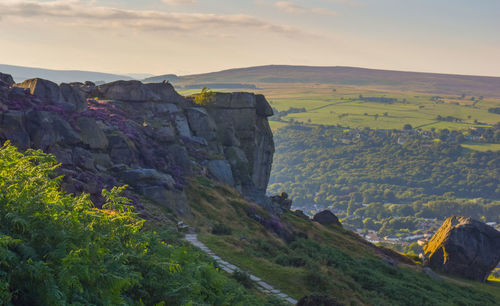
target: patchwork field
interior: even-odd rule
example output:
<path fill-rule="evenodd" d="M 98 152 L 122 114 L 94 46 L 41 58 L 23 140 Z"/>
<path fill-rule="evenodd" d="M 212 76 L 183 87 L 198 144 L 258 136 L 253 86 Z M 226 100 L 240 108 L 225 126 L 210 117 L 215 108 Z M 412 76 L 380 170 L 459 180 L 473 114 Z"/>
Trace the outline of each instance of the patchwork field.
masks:
<path fill-rule="evenodd" d="M 431 94 L 408 92 L 396 90 L 387 90 L 362 86 L 339 86 L 330 84 L 282 83 L 263 83 L 257 85 L 256 93 L 264 94 L 277 114 L 270 118 L 270 125 L 274 131 L 290 123 L 296 122 L 315 125 L 340 125 L 345 127 L 358 128 L 368 127 L 372 129 L 401 129 L 408 123 L 414 128 L 429 130 L 435 129 L 464 130 L 474 127 L 488 127 L 500 122 L 500 115 L 487 111 L 491 108 L 500 108 L 500 98 L 467 96 L 463 95 L 444 95 L 438 96 Z M 475 151 L 500 151 L 500 144 L 494 144 L 471 142 L 462 146 Z M 179 94 L 188 95 L 199 93 L 199 89 L 180 90 Z M 217 89 L 217 91 L 226 92 L 238 91 L 238 89 Z M 297 109 L 288 113 L 291 108 Z M 240 91 L 248 91 L 247 88 Z"/>
<path fill-rule="evenodd" d="M 322 85 L 293 84 L 295 85 L 281 84 L 275 87 L 265 87 L 258 90 L 267 96 L 273 108 L 279 111 L 285 111 L 291 108 L 305 108 L 306 112 L 293 113 L 281 118 L 284 122 L 296 121 L 315 124 L 338 125 L 361 128 L 366 127 L 381 129 L 401 129 L 406 123 L 415 128 L 430 129 L 464 129 L 474 126 L 486 126 L 500 122 L 500 115 L 488 112 L 489 108 L 500 106 L 500 99 L 472 97 L 444 96 L 439 97 L 427 94 L 417 94 L 405 92 L 375 90 L 362 87 L 338 87 Z M 388 102 L 377 102 L 381 98 L 387 98 Z M 446 119 L 438 120 L 438 115 Z"/>

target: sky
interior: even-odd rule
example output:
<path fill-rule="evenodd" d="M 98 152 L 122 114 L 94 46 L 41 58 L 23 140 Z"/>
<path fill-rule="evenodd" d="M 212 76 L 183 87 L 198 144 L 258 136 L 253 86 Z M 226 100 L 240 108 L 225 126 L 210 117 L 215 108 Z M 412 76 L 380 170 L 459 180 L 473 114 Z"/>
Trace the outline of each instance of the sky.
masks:
<path fill-rule="evenodd" d="M 291 0 L 287 1 L 267 0 L 22 0 L 0 0 L 0 64 L 5 64 L 58 69 L 74 69 L 126 74 L 130 73 L 171 74 L 182 75 L 209 72 L 232 68 L 274 64 L 328 66 L 345 66 L 412 71 L 493 76 L 500 76 L 500 0 Z"/>

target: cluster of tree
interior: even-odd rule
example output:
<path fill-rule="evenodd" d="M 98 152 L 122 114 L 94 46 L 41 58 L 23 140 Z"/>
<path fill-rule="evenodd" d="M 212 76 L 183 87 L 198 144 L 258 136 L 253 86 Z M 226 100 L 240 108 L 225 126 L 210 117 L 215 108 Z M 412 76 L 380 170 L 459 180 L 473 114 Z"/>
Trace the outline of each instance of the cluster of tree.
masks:
<path fill-rule="evenodd" d="M 359 99 L 365 102 L 372 102 L 379 103 L 392 104 L 397 102 L 399 100 L 395 98 L 379 97 L 366 97 L 361 95 L 360 94 Z"/>
<path fill-rule="evenodd" d="M 167 231 L 159 233 L 143 229 L 144 221 L 134 213 L 126 198 L 119 195 L 123 188 L 115 188 L 102 194 L 108 199 L 101 209 L 95 208 L 88 195 L 71 196 L 60 191 L 60 178 L 53 179 L 54 170 L 57 166 L 54 157 L 38 151 L 29 150 L 22 154 L 8 143 L 0 148 L 0 304 L 7 305 L 184 305 L 202 304 L 221 305 L 241 304 L 256 305 L 266 302 L 250 293 L 235 281 L 227 278 L 217 271 L 209 260 L 198 252 L 178 242 L 174 233 Z"/>
<path fill-rule="evenodd" d="M 500 107 L 495 107 L 497 108 L 490 108 L 489 107 L 488 112 L 496 114 L 500 114 Z"/>
<path fill-rule="evenodd" d="M 207 87 L 213 89 L 252 89 L 254 90 L 258 88 L 253 84 L 232 83 L 208 83 L 206 84 L 193 84 L 187 85 L 182 88 L 187 89 L 198 89 Z"/>
<path fill-rule="evenodd" d="M 440 121 L 455 122 L 461 122 L 464 121 L 460 118 L 455 117 L 451 116 L 446 116 L 444 117 L 440 115 L 439 114 L 436 118 L 436 120 Z"/>
<path fill-rule="evenodd" d="M 454 214 L 461 213 L 475 217 L 488 216 L 489 220 L 500 218 L 499 205 L 494 202 L 500 200 L 500 177 L 498 167 L 500 163 L 500 152 L 473 152 L 464 149 L 457 143 L 454 131 L 429 132 L 425 138 L 418 134 L 406 131 L 376 130 L 352 130 L 335 127 L 324 127 L 288 126 L 278 130 L 275 134 L 276 151 L 269 189 L 271 193 L 286 190 L 294 201 L 294 205 L 306 211 L 315 207 L 332 207 L 339 211 L 345 211 L 346 215 L 356 215 L 381 219 L 392 216 L 416 216 L 428 218 L 441 218 Z M 481 198 L 475 201 L 457 200 L 461 198 L 471 199 Z M 404 137 L 404 145 L 397 140 Z M 398 203 L 394 207 L 385 204 Z M 435 137 L 439 137 L 440 141 L 435 141 Z"/>
<path fill-rule="evenodd" d="M 273 108 L 274 113 L 273 120 L 277 121 L 281 121 L 283 117 L 285 117 L 293 113 L 302 113 L 306 112 L 306 110 L 303 106 L 303 108 L 299 108 L 291 107 L 287 110 L 284 110 L 280 112 Z"/>

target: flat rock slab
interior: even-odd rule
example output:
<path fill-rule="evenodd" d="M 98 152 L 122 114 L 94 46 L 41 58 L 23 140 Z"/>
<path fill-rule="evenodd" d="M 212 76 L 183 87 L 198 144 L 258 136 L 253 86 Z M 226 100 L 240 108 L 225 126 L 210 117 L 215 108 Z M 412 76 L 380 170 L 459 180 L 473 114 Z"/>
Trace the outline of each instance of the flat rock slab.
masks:
<path fill-rule="evenodd" d="M 261 279 L 253 275 L 250 275 L 250 279 L 255 282 L 257 282 L 261 281 Z"/>
<path fill-rule="evenodd" d="M 257 282 L 260 286 L 268 290 L 272 290 L 275 288 L 270 285 L 262 281 L 259 282 Z"/>

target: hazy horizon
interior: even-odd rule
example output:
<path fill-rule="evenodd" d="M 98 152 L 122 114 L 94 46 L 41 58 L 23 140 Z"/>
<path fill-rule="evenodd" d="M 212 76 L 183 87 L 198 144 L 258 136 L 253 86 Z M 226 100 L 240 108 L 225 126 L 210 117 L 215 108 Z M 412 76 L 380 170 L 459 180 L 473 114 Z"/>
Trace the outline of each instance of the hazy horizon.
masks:
<path fill-rule="evenodd" d="M 234 2 L 215 0 L 145 0 L 141 1 L 85 0 L 5 0 L 0 3 L 0 54 L 3 64 L 53 69 L 94 71 L 119 74 L 166 74 L 189 75 L 245 67 L 272 65 L 343 66 L 388 70 L 486 76 L 500 76 L 500 38 L 496 32 L 500 27 L 500 2 L 490 1 L 473 3 L 463 0 L 422 1 L 372 0 L 339 0 L 285 1 L 245 0 Z"/>

